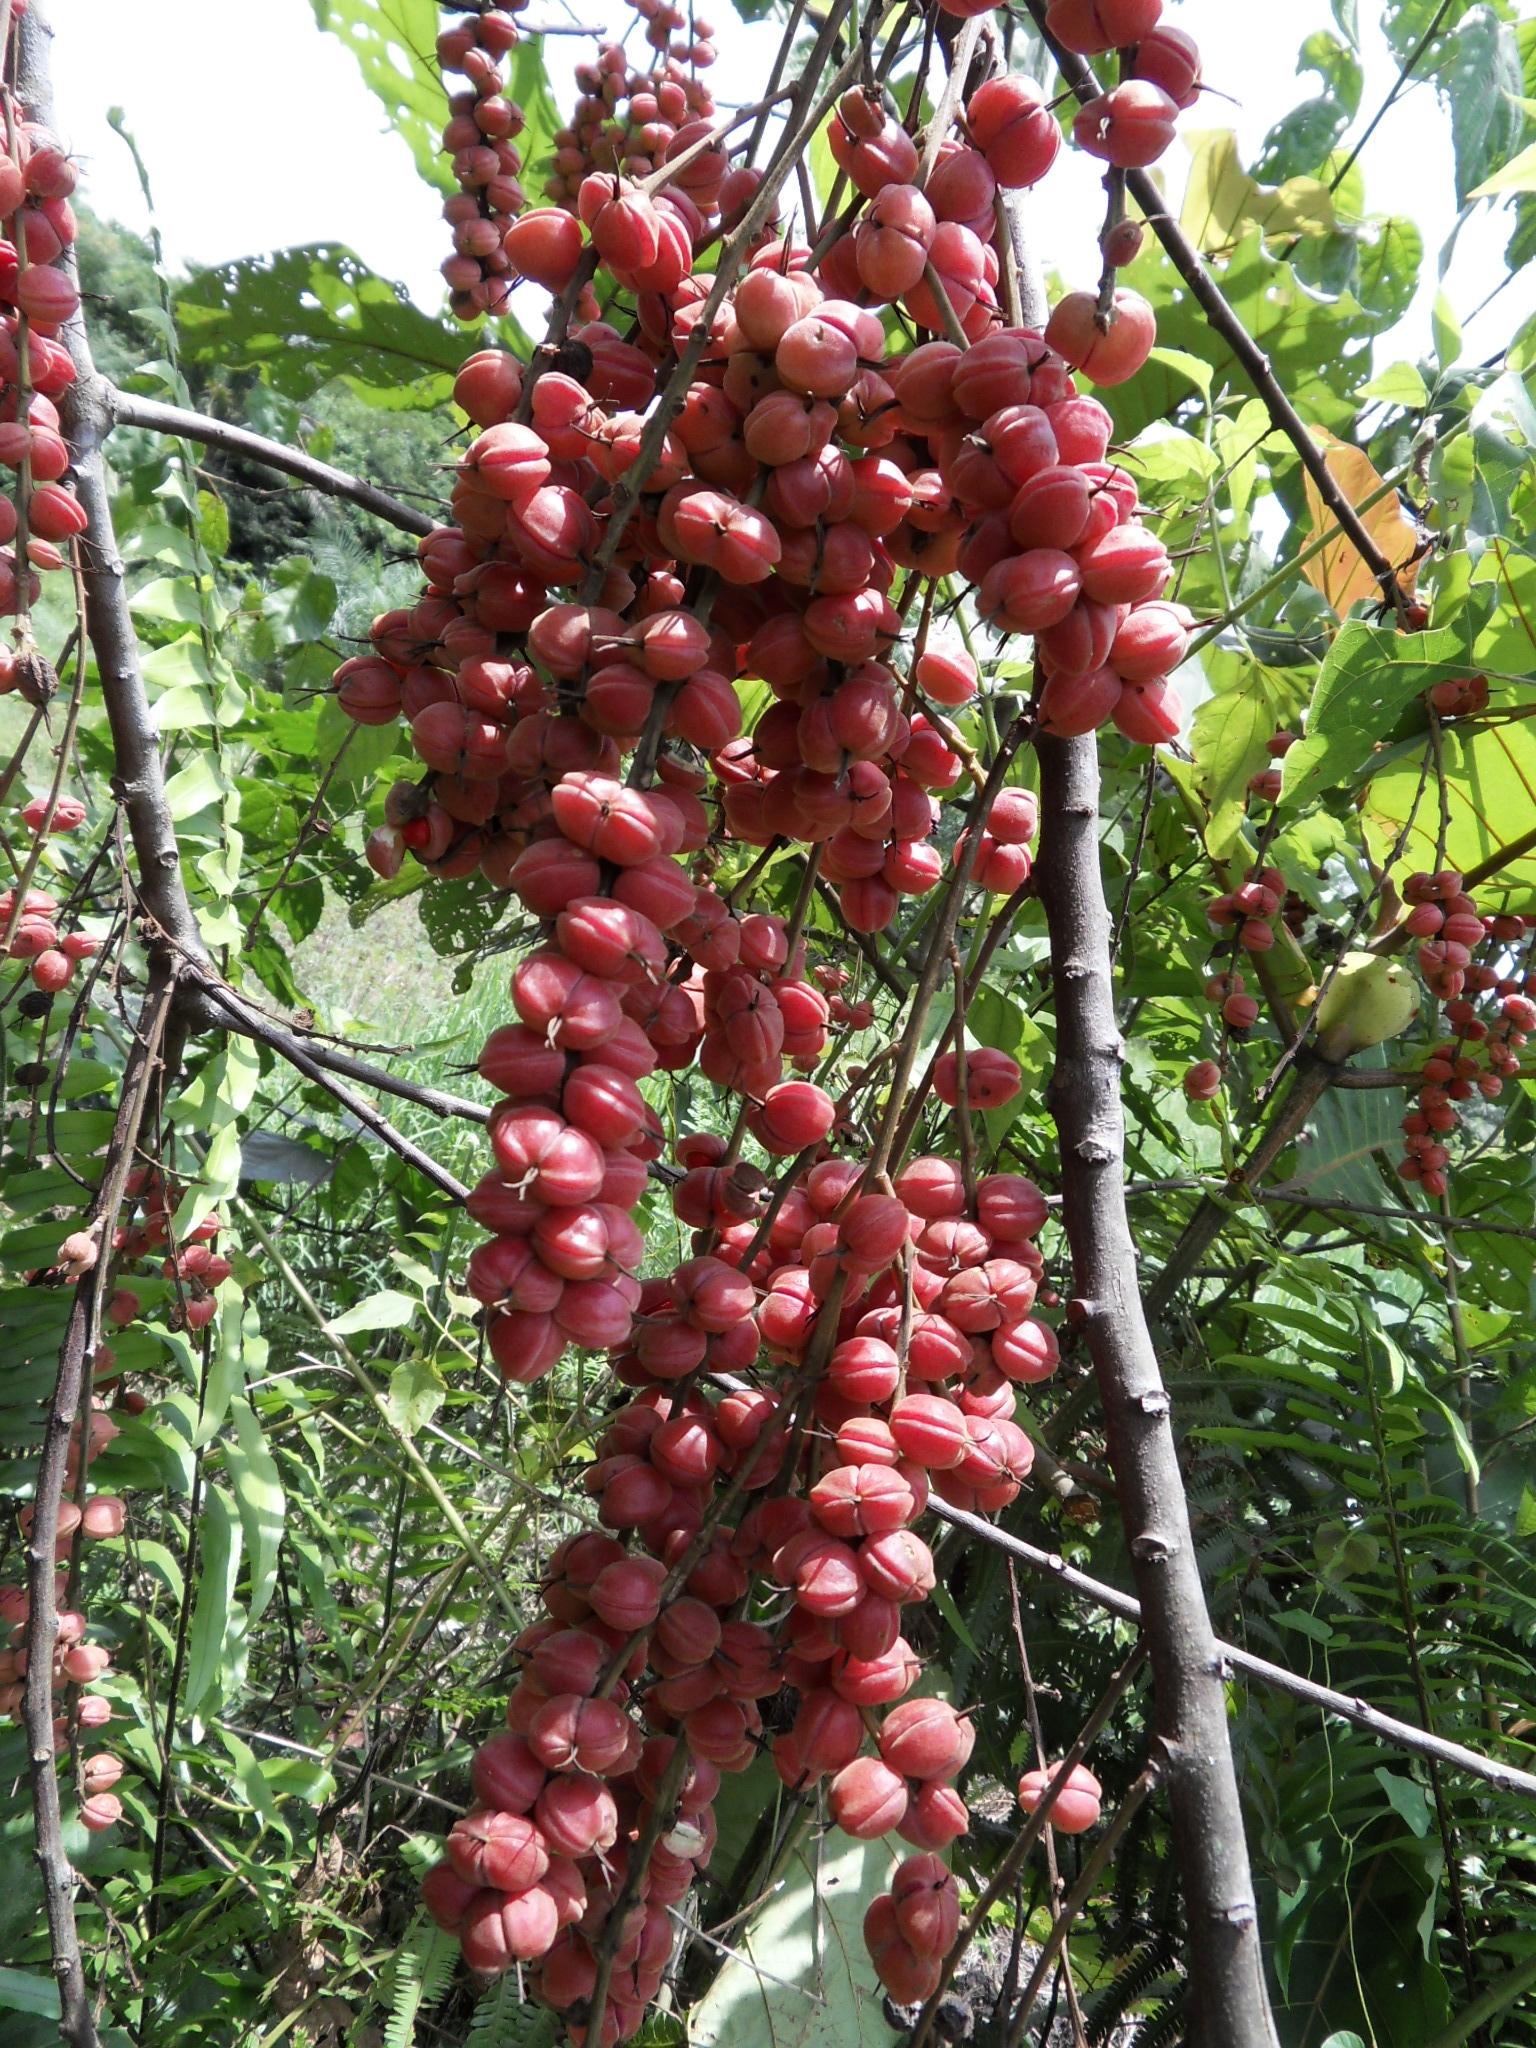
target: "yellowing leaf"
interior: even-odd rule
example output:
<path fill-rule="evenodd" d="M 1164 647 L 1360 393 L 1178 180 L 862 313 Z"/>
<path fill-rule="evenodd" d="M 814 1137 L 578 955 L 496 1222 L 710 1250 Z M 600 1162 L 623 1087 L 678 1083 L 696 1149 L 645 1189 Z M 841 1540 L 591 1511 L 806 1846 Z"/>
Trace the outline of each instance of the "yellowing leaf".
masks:
<path fill-rule="evenodd" d="M 1343 620 L 1357 601 L 1380 597 L 1380 587 L 1369 565 L 1362 559 L 1353 541 L 1339 530 L 1310 474 L 1303 478 L 1314 533 L 1331 535 L 1326 546 L 1302 566 L 1304 575 Z M 1404 591 L 1413 591 L 1419 565 L 1411 560 L 1417 541 L 1416 527 L 1402 510 L 1396 492 L 1390 492 L 1360 515 L 1364 528 L 1396 571 Z M 1312 428 L 1312 438 L 1323 452 L 1328 472 L 1348 502 L 1358 508 L 1383 489 L 1383 480 L 1365 452 L 1341 441 L 1322 428 Z"/>

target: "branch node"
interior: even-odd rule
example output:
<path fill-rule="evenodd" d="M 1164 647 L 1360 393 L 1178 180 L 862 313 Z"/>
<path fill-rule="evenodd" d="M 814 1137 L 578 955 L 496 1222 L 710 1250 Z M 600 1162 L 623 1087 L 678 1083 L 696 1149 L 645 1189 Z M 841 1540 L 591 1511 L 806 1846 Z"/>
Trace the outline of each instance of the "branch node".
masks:
<path fill-rule="evenodd" d="M 1138 1561 L 1156 1564 L 1169 1562 L 1182 1548 L 1177 1540 L 1154 1531 L 1147 1531 L 1133 1538 L 1129 1546 L 1132 1554 Z"/>

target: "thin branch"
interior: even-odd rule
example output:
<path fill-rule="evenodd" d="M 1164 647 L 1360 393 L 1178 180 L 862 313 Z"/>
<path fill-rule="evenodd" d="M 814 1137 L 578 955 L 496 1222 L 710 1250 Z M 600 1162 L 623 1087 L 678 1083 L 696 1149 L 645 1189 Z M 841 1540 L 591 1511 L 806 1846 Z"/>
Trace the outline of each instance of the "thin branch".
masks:
<path fill-rule="evenodd" d="M 95 393 L 106 414 L 107 430 L 118 425 L 144 429 L 192 441 L 289 476 L 323 495 L 348 501 L 405 532 L 421 537 L 433 533 L 438 522 L 425 512 L 404 503 L 377 486 L 323 462 L 298 449 L 220 419 L 123 390 L 102 379 Z"/>
<path fill-rule="evenodd" d="M 1159 1316 L 1221 1232 L 1233 1203 L 1252 1193 L 1255 1184 L 1298 1133 L 1330 1082 L 1334 1069 L 1319 1058 L 1298 1072 L 1288 1094 L 1249 1157 L 1233 1170 L 1219 1197 L 1203 1195 L 1146 1298 L 1147 1314 Z"/>
<path fill-rule="evenodd" d="M 1214 1646 L 1220 1666 L 1343 1720 L 1395 1748 L 1439 1763 L 1508 1793 L 1528 1800 L 1536 1796 L 1536 1776 L 1381 1711 L 1362 1698 L 1327 1687 L 1225 1640 L 1217 1639 Z M 1142 1607 L 1133 1595 L 1087 1575 L 1058 1555 L 1034 1546 L 966 1510 L 953 1507 L 934 1496 L 928 1509 L 938 1518 L 1027 1566 L 1031 1571 L 1139 1627 L 1142 1622 Z"/>

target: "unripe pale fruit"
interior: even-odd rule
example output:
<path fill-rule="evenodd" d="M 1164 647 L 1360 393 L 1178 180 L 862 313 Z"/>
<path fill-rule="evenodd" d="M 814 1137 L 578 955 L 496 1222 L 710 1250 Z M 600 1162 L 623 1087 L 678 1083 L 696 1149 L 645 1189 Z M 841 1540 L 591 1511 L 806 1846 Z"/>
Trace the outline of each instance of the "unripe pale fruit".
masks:
<path fill-rule="evenodd" d="M 1394 958 L 1363 952 L 1345 953 L 1317 1008 L 1318 1049 L 1324 1058 L 1337 1061 L 1398 1036 L 1409 1028 L 1419 1010 L 1420 987 L 1403 963 Z"/>

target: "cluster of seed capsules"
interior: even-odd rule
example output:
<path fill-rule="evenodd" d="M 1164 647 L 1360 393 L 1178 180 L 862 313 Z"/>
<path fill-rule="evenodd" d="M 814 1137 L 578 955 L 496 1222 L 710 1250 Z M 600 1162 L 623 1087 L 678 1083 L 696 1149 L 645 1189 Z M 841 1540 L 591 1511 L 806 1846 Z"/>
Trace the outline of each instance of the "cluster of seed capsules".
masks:
<path fill-rule="evenodd" d="M 502 64 L 521 40 L 516 18 L 527 0 L 512 0 L 508 6 L 489 6 L 441 30 L 436 51 L 442 69 L 464 75 L 467 89 L 451 94 L 443 144 L 461 191 L 444 202 L 444 217 L 452 232 L 453 252 L 441 265 L 454 315 L 466 321 L 508 312 L 516 276 L 505 246 L 508 229 L 526 207 L 527 199 L 519 177 L 524 163 L 515 142 L 526 124 L 522 108 L 506 95 Z"/>
<path fill-rule="evenodd" d="M 5 957 L 26 964 L 26 972 L 36 988 L 47 996 L 59 993 L 71 983 L 80 962 L 95 955 L 101 949 L 101 939 L 84 931 L 60 929 L 61 906 L 57 898 L 48 891 L 30 887 L 0 891 L 0 933 L 5 939 Z M 85 819 L 85 807 L 73 798 L 61 798 L 54 814 L 52 830 L 70 830 Z M 40 805 L 39 817 L 46 814 L 46 799 L 37 799 L 26 807 L 29 814 Z"/>
<path fill-rule="evenodd" d="M 1416 872 L 1405 882 L 1406 929 L 1418 942 L 1416 956 L 1421 976 L 1455 1036 L 1434 1046 L 1420 1070 L 1417 1105 L 1403 1116 L 1405 1154 L 1398 1167 L 1401 1177 L 1437 1197 L 1446 1194 L 1451 1160 L 1447 1142 L 1459 1122 L 1460 1105 L 1478 1095 L 1491 1101 L 1501 1093 L 1505 1079 L 1520 1074 L 1519 1050 L 1536 1027 L 1536 978 L 1521 961 L 1498 963 L 1474 957 L 1484 946 L 1504 952 L 1524 945 L 1532 921 L 1515 913 L 1482 914 L 1458 871 Z M 1477 998 L 1492 998 L 1497 1006 L 1493 1016 L 1478 1015 Z"/>
<path fill-rule="evenodd" d="M 78 232 L 70 200 L 76 184 L 76 167 L 56 137 L 36 124 L 18 122 L 11 149 L 0 144 L 0 332 L 0 465 L 19 474 L 14 491 L 0 501 L 0 616 L 31 608 L 40 594 L 39 573 L 64 568 L 68 543 L 85 530 L 85 516 L 69 486 L 70 459 L 56 402 L 75 379 L 74 365 L 58 331 L 78 309 L 79 295 L 65 262 Z M 18 660 L 8 649 L 0 661 L 0 694 L 17 686 Z M 19 574 L 16 550 L 23 533 L 18 498 L 25 504 L 27 573 Z"/>
<path fill-rule="evenodd" d="M 52 1743 L 61 1752 L 69 1746 L 76 1730 L 92 1734 L 112 1721 L 111 1702 L 92 1688 L 109 1672 L 111 1657 L 106 1645 L 85 1640 L 89 1623 L 84 1612 L 66 1605 L 72 1586 L 67 1568 L 77 1542 L 121 1536 L 126 1525 L 126 1506 L 116 1495 L 85 1493 L 81 1483 L 82 1442 L 86 1470 L 119 1432 L 101 1399 L 93 1396 L 83 1424 L 77 1416 L 71 1431 L 55 1549 L 58 1572 L 55 1581 L 56 1630 L 51 1679 L 56 1705 Z M 27 1638 L 30 1599 L 26 1586 L 14 1583 L 0 1584 L 0 1626 L 6 1646 L 0 1649 L 0 1716 L 22 1723 L 28 1663 Z M 91 1832 L 105 1832 L 121 1818 L 123 1805 L 113 1789 L 124 1769 L 118 1757 L 104 1751 L 80 1759 L 78 1819 Z M 31 1532 L 35 1510 L 29 1506 L 20 1514 L 23 1534 Z"/>
<path fill-rule="evenodd" d="M 951 575 L 971 585 L 984 624 L 1035 639 L 1045 729 L 1167 739 L 1179 720 L 1168 677 L 1187 647 L 1188 615 L 1163 600 L 1169 558 L 1138 518 L 1134 481 L 1109 460 L 1110 414 L 1073 377 L 1116 383 L 1146 360 L 1154 323 L 1134 293 L 1072 295 L 1041 334 L 1007 320 L 999 198 L 1046 173 L 1061 141 L 1041 90 L 1013 76 L 981 84 L 931 150 L 873 85 L 842 96 L 827 141 L 858 200 L 818 248 L 777 230 L 771 193 L 710 125 L 703 32 L 662 4 L 645 9 L 650 74 L 603 50 L 537 207 L 499 229 L 506 276 L 564 294 L 562 319 L 531 366 L 491 348 L 467 362 L 456 395 L 478 432 L 458 467 L 449 525 L 422 541 L 423 598 L 374 622 L 371 648 L 337 672 L 340 704 L 363 723 L 405 719 L 424 774 L 391 790 L 367 856 L 387 876 L 411 855 L 438 876 L 480 874 L 540 922 L 479 1071 L 502 1094 L 488 1125 L 494 1163 L 468 1204 L 489 1235 L 468 1268 L 491 1356 L 508 1380 L 535 1380 L 571 1345 L 606 1353 L 628 1402 L 610 1416 L 588 1479 L 597 1521 L 555 1552 L 503 1732 L 475 1760 L 476 1809 L 455 1828 L 426 1898 L 482 1973 L 523 1962 L 576 2041 L 625 2039 L 664 1980 L 675 1908 L 711 1855 L 718 1779 L 768 1748 L 784 1781 L 859 1839 L 896 1835 L 912 1850 L 870 1921 L 870 1949 L 893 1996 L 925 1995 L 955 1931 L 956 1894 L 941 1854 L 965 1829 L 969 1720 L 944 1700 L 910 1696 L 921 1669 L 902 1622 L 935 1582 L 919 1523 L 932 1498 L 988 1513 L 1016 1497 L 1033 1457 L 1016 1401 L 1057 1366 L 1054 1334 L 1035 1315 L 1045 1202 L 1031 1182 L 928 1156 L 882 1168 L 839 1154 L 863 1141 L 851 1108 L 811 1079 L 834 1022 L 865 1016 L 780 917 L 738 911 L 712 883 L 723 842 L 813 844 L 850 925 L 873 934 L 939 881 L 938 800 L 977 768 L 949 717 L 977 695 L 975 660 L 920 628 L 909 660 L 897 652 L 920 587 Z M 665 1140 L 641 1084 L 692 1065 L 742 1101 L 741 1135 L 787 1166 L 776 1184 L 721 1139 L 683 1140 L 673 1201 L 695 1243 L 673 1274 L 646 1278 L 636 1210 Z M 1151 10 L 1117 89 L 1075 135 L 1111 165 L 1150 161 L 1198 84 L 1198 58 Z M 1028 880 L 1034 800 L 1005 788 L 957 855 L 983 890 L 1010 894 Z M 1021 1082 L 1012 1060 L 956 1047 L 933 1064 L 937 1097 L 976 1109 L 1005 1101 Z M 730 289 L 694 272 L 695 255 L 739 221 Z M 741 680 L 766 683 L 772 702 L 743 732 Z M 1124 9 L 1064 23 L 1077 44 Z M 479 64 L 462 24 L 444 62 Z M 596 275 L 619 296 L 597 318 Z"/>

